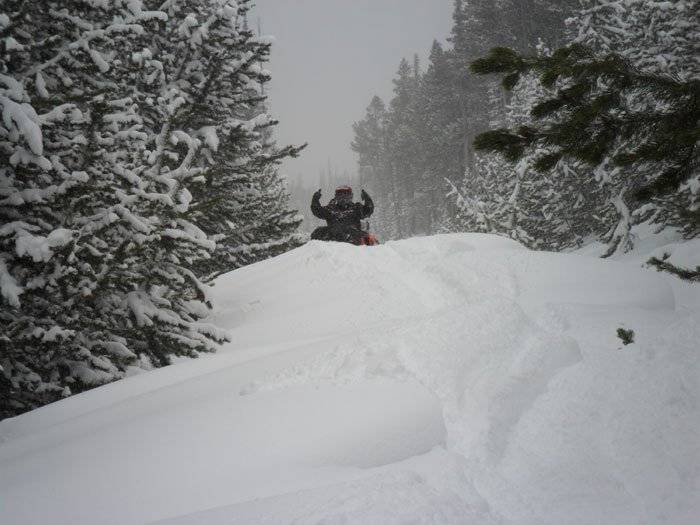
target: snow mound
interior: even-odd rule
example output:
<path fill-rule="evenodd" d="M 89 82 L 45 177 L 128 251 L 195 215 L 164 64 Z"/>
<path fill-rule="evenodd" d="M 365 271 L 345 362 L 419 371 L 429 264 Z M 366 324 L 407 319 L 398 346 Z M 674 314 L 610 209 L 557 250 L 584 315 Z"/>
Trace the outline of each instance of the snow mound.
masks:
<path fill-rule="evenodd" d="M 605 261 L 577 255 L 531 252 L 511 240 L 486 235 L 462 234 L 410 239 L 370 248 L 313 242 L 279 257 L 221 276 L 212 291 L 217 310 L 212 322 L 232 332 L 232 341 L 220 353 L 136 376 L 0 423 L 0 499 L 10 523 L 201 524 L 345 523 L 496 524 L 692 524 L 700 514 L 700 368 L 698 361 L 700 311 L 681 305 L 667 278 L 632 261 Z M 634 330 L 634 343 L 625 346 L 616 334 L 619 327 Z"/>

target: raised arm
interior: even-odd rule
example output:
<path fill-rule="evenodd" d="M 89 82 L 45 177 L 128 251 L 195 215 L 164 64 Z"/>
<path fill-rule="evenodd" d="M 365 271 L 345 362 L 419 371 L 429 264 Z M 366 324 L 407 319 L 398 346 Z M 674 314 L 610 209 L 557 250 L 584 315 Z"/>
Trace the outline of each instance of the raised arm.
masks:
<path fill-rule="evenodd" d="M 374 205 L 372 200 L 368 193 L 364 190 L 361 191 L 361 197 L 363 201 L 362 212 L 362 218 L 367 218 L 371 216 L 374 210 Z"/>
<path fill-rule="evenodd" d="M 330 220 L 330 214 L 325 207 L 320 204 L 321 191 L 320 189 L 313 194 L 311 205 L 311 210 L 314 216 L 323 220 Z"/>

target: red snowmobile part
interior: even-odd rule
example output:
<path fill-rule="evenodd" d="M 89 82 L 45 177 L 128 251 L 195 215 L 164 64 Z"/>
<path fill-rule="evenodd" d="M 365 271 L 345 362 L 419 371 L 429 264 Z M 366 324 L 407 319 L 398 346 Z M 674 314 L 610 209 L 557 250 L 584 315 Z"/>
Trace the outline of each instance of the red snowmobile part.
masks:
<path fill-rule="evenodd" d="M 379 245 L 379 241 L 378 240 L 373 234 L 369 233 L 365 234 L 360 240 L 360 241 L 359 245 L 364 246 L 372 246 Z"/>

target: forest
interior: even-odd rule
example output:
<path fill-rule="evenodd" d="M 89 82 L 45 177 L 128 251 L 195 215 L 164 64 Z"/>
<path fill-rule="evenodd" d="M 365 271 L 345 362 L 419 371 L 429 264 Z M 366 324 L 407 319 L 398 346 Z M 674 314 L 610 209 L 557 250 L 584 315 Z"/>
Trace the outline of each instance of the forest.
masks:
<path fill-rule="evenodd" d="M 359 176 L 379 202 L 376 224 L 385 239 L 441 232 L 473 231 L 506 235 L 534 249 L 567 250 L 598 240 L 606 244 L 605 256 L 634 249 L 634 225 L 647 224 L 657 230 L 677 228 L 687 240 L 700 234 L 700 207 L 697 148 L 700 95 L 698 49 L 700 38 L 700 20 L 696 3 L 691 0 L 661 1 L 578 0 L 455 0 L 452 30 L 446 47 L 435 40 L 426 65 L 417 59 L 401 61 L 394 79 L 394 96 L 388 101 L 373 97 L 364 116 L 354 127 Z"/>

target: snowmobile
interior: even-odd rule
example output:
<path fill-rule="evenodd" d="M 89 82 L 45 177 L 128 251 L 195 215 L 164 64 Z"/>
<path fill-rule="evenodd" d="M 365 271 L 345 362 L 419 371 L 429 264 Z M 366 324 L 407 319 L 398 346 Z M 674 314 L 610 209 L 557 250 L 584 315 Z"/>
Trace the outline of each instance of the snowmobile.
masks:
<path fill-rule="evenodd" d="M 319 240 L 335 242 L 343 242 L 359 246 L 374 246 L 379 244 L 377 237 L 373 234 L 369 232 L 369 223 L 364 223 L 362 229 L 358 229 L 350 226 L 323 226 L 316 229 L 311 235 L 311 240 Z"/>

